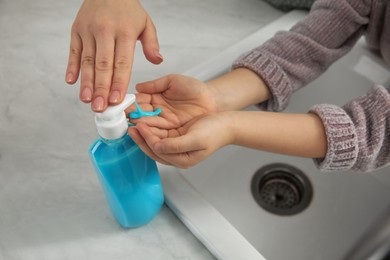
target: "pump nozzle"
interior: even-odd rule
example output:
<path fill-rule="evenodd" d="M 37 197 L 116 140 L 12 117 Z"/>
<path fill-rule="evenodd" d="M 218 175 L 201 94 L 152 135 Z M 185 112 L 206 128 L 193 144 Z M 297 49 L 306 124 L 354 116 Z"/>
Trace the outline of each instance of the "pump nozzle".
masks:
<path fill-rule="evenodd" d="M 95 121 L 97 128 L 99 134 L 102 138 L 111 140 L 120 138 L 126 133 L 128 126 L 126 115 L 124 110 L 132 104 L 136 99 L 134 94 L 126 94 L 126 95 L 122 103 L 114 106 L 109 106 L 104 112 L 95 114 Z"/>

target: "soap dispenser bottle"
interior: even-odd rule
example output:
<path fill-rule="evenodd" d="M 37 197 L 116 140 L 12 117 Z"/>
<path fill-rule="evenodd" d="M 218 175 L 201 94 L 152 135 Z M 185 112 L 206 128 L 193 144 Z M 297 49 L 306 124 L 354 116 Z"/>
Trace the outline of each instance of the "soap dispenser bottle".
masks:
<path fill-rule="evenodd" d="M 131 94 L 127 94 L 124 100 L 121 104 L 114 106 L 109 106 L 103 113 L 96 113 L 95 117 L 95 121 L 100 138 L 94 142 L 89 151 L 90 158 L 95 169 L 109 205 L 113 214 L 122 227 L 131 228 L 141 226 L 149 222 L 159 211 L 163 203 L 164 199 L 162 187 L 156 164 L 156 162 L 147 156 L 131 138 L 127 133 L 128 124 L 124 110 L 132 104 L 135 100 L 135 95 Z"/>

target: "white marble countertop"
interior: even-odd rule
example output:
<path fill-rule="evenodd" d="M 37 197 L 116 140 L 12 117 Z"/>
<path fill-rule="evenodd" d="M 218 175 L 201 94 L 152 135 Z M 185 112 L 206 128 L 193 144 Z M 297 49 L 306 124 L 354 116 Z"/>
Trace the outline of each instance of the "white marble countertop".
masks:
<path fill-rule="evenodd" d="M 70 28 L 81 1 L 23 0 L 0 0 L 0 259 L 95 259 L 213 259 L 209 252 L 186 228 L 165 205 L 155 219 L 146 226 L 136 229 L 124 230 L 116 222 L 109 210 L 87 153 L 89 146 L 97 136 L 90 107 L 78 101 L 78 86 L 70 87 L 64 83 L 64 74 L 67 60 Z M 181 73 L 280 16 L 279 12 L 260 0 L 165 0 L 153 1 L 149 0 L 142 3 L 153 18 L 158 30 L 162 53 L 165 58 L 164 64 L 157 66 L 150 64 L 145 60 L 139 47 L 136 52 L 130 92 L 134 91 L 134 83 L 155 78 L 170 73 Z"/>

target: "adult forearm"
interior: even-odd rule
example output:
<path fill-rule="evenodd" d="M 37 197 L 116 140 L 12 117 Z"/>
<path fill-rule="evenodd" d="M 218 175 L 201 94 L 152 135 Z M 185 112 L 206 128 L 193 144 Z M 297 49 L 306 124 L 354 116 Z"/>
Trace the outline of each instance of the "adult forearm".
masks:
<path fill-rule="evenodd" d="M 267 87 L 263 81 L 257 74 L 250 70 L 245 68 L 238 68 L 206 83 L 212 91 L 213 91 L 218 111 L 222 111 L 239 110 L 248 106 L 256 104 L 266 100 L 270 97 L 270 93 Z"/>
<path fill-rule="evenodd" d="M 232 133 L 232 143 L 239 145 L 271 152 L 306 157 L 317 158 L 321 158 L 325 157 L 327 150 L 327 141 L 325 131 L 322 122 L 318 116 L 312 113 L 302 114 L 292 114 L 257 111 L 239 111 L 235 112 L 231 111 L 227 117 L 228 123 L 228 128 Z"/>

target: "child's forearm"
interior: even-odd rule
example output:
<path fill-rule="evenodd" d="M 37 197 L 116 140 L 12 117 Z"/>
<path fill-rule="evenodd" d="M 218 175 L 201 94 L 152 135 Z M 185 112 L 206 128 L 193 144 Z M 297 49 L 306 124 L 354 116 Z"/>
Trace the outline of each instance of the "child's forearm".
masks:
<path fill-rule="evenodd" d="M 206 83 L 214 93 L 218 111 L 239 110 L 248 106 L 256 104 L 266 100 L 271 96 L 267 86 L 259 76 L 251 70 L 243 68 L 239 68 L 234 70 Z"/>
<path fill-rule="evenodd" d="M 314 114 L 294 114 L 254 111 L 233 111 L 223 113 L 226 117 L 228 128 L 232 134 L 232 143 L 243 146 L 271 152 L 305 157 L 318 158 L 324 158 L 327 151 L 327 141 L 325 132 L 321 119 Z"/>

